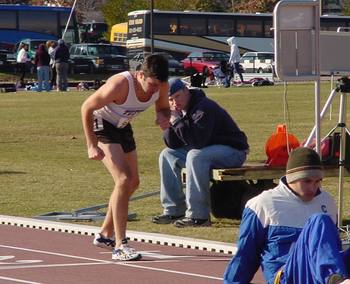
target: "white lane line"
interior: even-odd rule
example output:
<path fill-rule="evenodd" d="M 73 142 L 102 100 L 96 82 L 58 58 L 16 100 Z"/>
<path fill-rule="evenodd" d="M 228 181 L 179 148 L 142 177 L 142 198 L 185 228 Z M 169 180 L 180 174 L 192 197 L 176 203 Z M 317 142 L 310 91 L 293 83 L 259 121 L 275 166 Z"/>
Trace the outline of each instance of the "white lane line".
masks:
<path fill-rule="evenodd" d="M 5 280 L 6 280 L 19 283 L 32 284 L 44 284 L 42 283 L 36 282 L 25 280 L 24 280 L 13 278 L 4 277 L 0 276 L 0 279 Z"/>
<path fill-rule="evenodd" d="M 107 263 L 95 263 L 89 262 L 91 263 L 76 263 L 60 264 L 56 264 L 38 265 L 22 265 L 12 266 L 0 267 L 0 270 L 22 269 L 33 268 L 38 268 L 63 267 L 83 266 L 96 265 L 104 265 Z M 114 264 L 114 262 L 109 263 L 112 264 Z"/>
<path fill-rule="evenodd" d="M 0 247 L 8 248 L 26 251 L 33 252 L 41 253 L 50 255 L 61 256 L 70 258 L 87 260 L 94 261 L 99 263 L 74 264 L 70 264 L 70 266 L 89 265 L 104 264 L 111 264 L 122 265 L 124 266 L 138 268 L 150 270 L 178 274 L 182 275 L 186 275 L 210 279 L 223 281 L 223 278 L 221 278 L 205 275 L 198 274 L 172 270 L 156 268 L 142 266 L 140 265 L 127 263 L 108 261 L 97 259 L 82 257 L 75 256 L 66 254 L 56 253 L 45 251 L 16 247 L 3 245 L 0 246 Z M 67 264 L 56 264 L 54 265 L 47 265 L 49 266 L 39 265 L 17 266 L 17 268 L 26 268 L 45 267 L 49 267 L 66 266 Z M 0 269 L 11 269 L 16 268 L 13 266 L 11 267 L 5 267 Z"/>
<path fill-rule="evenodd" d="M 9 255 L 7 256 L 0 256 L 0 261 L 5 260 L 7 260 L 15 258 L 15 256 Z"/>
<path fill-rule="evenodd" d="M 0 247 L 8 248 L 18 250 L 33 252 L 45 254 L 58 256 L 70 258 L 85 260 L 87 260 L 104 263 L 113 263 L 112 261 L 108 261 L 97 259 L 90 258 L 77 256 L 65 254 L 52 252 L 39 250 L 23 248 L 21 247 L 17 247 L 4 245 L 0 245 Z"/>
<path fill-rule="evenodd" d="M 136 264 L 124 263 L 117 263 L 115 264 L 129 267 L 139 268 L 149 270 L 158 271 L 176 274 L 192 276 L 196 277 L 210 279 L 223 281 L 223 278 L 199 274 L 191 273 L 180 271 L 165 269 L 149 267 L 141 266 Z"/>

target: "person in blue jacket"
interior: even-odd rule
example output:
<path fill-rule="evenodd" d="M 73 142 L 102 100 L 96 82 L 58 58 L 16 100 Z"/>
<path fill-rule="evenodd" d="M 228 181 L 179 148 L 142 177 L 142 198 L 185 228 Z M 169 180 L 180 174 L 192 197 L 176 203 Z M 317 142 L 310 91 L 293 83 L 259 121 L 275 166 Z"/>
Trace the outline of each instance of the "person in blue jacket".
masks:
<path fill-rule="evenodd" d="M 164 140 L 167 147 L 161 153 L 159 159 L 161 182 L 160 199 L 164 209 L 163 214 L 153 217 L 152 222 L 160 224 L 167 224 L 174 223 L 176 227 L 199 226 L 210 226 L 210 193 L 209 189 L 211 169 L 216 168 L 224 168 L 239 167 L 244 163 L 249 148 L 246 135 L 239 128 L 235 122 L 227 112 L 215 102 L 207 97 L 201 89 L 187 87 L 184 82 L 179 79 L 170 79 L 169 84 L 169 103 L 172 113 L 170 126 L 163 133 Z M 181 179 L 181 168 L 186 168 L 186 188 L 184 193 Z"/>
<path fill-rule="evenodd" d="M 337 214 L 335 203 L 331 195 L 321 188 L 321 183 L 323 176 L 323 169 L 319 155 L 312 149 L 300 147 L 291 152 L 287 164 L 285 176 L 281 178 L 278 185 L 274 188 L 264 192 L 248 201 L 244 210 L 240 228 L 240 232 L 237 247 L 237 252 L 228 265 L 224 274 L 224 283 L 250 283 L 260 266 L 262 270 L 267 284 L 321 284 L 350 283 L 349 277 L 350 265 L 350 250 L 341 251 L 341 243 L 336 225 Z"/>
<path fill-rule="evenodd" d="M 69 63 L 70 53 L 68 48 L 63 39 L 59 39 L 58 41 L 58 45 L 54 51 L 54 59 L 56 70 L 56 77 L 57 91 L 67 91 L 68 85 L 68 79 Z"/>

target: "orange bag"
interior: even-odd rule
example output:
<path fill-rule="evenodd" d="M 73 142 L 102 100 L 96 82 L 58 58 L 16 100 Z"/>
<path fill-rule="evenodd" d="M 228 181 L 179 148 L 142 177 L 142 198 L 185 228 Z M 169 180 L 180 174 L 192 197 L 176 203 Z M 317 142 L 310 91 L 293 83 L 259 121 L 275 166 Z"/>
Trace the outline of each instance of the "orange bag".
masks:
<path fill-rule="evenodd" d="M 300 146 L 298 139 L 292 134 L 286 132 L 286 125 L 282 124 L 278 124 L 276 130 L 276 132 L 269 137 L 266 143 L 265 147 L 265 151 L 268 158 L 265 163 L 270 166 L 286 166 L 289 155 L 289 151 Z M 289 143 L 289 148 L 288 146 Z"/>

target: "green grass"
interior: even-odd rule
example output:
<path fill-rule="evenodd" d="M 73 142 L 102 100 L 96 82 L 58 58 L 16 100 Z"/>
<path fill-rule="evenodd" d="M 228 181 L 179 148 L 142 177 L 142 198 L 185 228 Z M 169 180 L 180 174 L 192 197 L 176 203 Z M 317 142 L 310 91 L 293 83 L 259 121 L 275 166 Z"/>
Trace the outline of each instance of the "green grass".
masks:
<path fill-rule="evenodd" d="M 0 94 L 0 214 L 30 217 L 54 211 L 70 212 L 76 209 L 105 203 L 108 201 L 113 185 L 112 179 L 100 162 L 88 160 L 80 118 L 80 105 L 91 92 L 81 92 L 71 91 L 66 93 L 41 93 L 25 92 Z M 205 90 L 210 97 L 219 103 L 230 112 L 238 124 L 247 134 L 251 148 L 248 161 L 265 160 L 265 142 L 275 130 L 277 124 L 284 122 L 283 101 L 283 85 L 273 87 L 211 88 Z M 235 242 L 240 221 L 224 219 L 213 219 L 214 223 L 211 228 L 193 228 L 179 229 L 169 225 L 157 225 L 150 222 L 151 217 L 162 212 L 158 196 L 131 202 L 129 211 L 137 214 L 137 220 L 128 223 L 128 229 L 140 231 L 155 232 L 228 242 Z M 161 130 L 154 123 L 154 109 L 152 108 L 138 116 L 133 124 L 138 152 L 141 183 L 137 194 L 159 190 L 158 154 L 164 147 Z M 288 86 L 288 101 L 290 116 L 289 130 L 301 140 L 307 137 L 314 123 L 314 84 L 294 84 Z M 333 119 L 326 118 L 322 124 L 323 136 L 338 122 L 339 95 L 333 104 Z M 344 220 L 350 220 L 349 203 L 349 182 L 347 178 L 344 187 Z M 337 178 L 324 180 L 324 185 L 337 198 Z M 329 95 L 329 83 L 322 83 L 322 104 Z M 86 224 L 100 225 L 92 222 Z"/>
<path fill-rule="evenodd" d="M 93 81 L 96 79 L 102 80 L 106 80 L 110 75 L 100 73 L 102 74 L 69 74 L 69 80 L 72 81 Z M 20 74 L 12 71 L 9 71 L 5 72 L 0 72 L 0 82 L 15 82 L 19 81 L 20 77 Z M 37 79 L 37 73 L 31 74 L 28 71 L 25 75 L 25 81 L 32 82 L 36 81 Z"/>

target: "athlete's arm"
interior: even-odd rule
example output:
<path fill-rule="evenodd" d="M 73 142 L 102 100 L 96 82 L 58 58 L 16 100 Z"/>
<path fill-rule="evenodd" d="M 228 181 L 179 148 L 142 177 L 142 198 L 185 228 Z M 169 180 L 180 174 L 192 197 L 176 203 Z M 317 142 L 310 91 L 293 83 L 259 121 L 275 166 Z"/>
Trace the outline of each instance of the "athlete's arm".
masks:
<path fill-rule="evenodd" d="M 170 121 L 169 123 L 170 117 L 170 111 L 168 95 L 169 86 L 168 82 L 165 82 L 161 84 L 159 92 L 159 97 L 155 104 L 156 116 L 156 124 L 158 124 L 162 130 L 164 130 L 170 127 Z"/>

